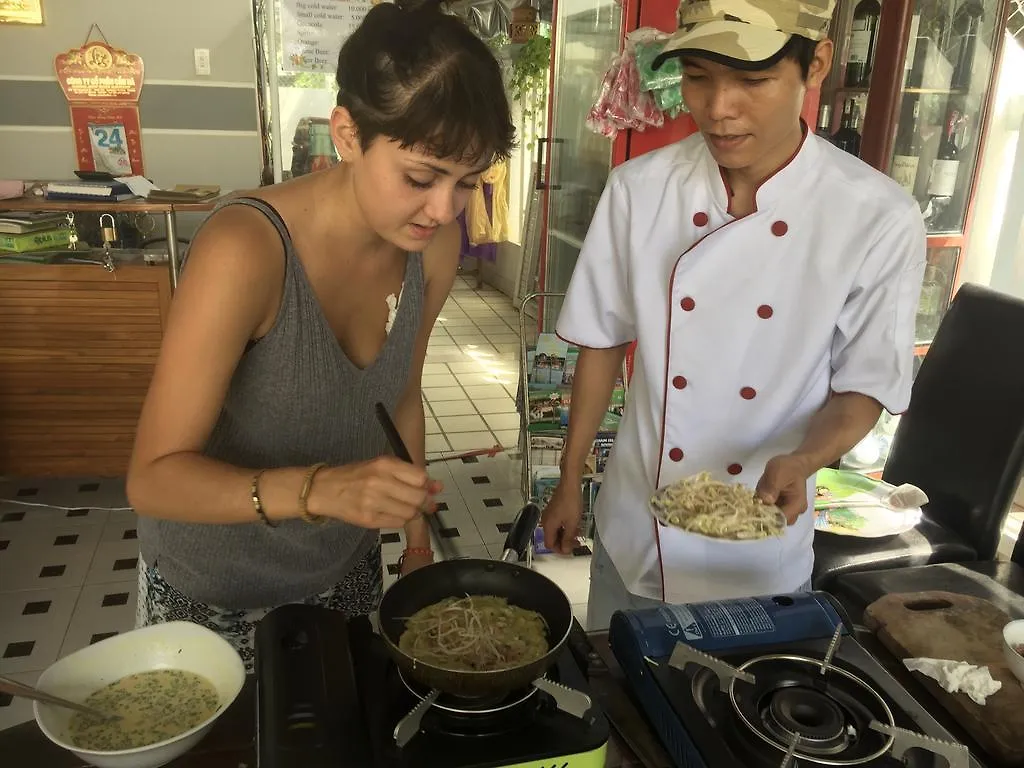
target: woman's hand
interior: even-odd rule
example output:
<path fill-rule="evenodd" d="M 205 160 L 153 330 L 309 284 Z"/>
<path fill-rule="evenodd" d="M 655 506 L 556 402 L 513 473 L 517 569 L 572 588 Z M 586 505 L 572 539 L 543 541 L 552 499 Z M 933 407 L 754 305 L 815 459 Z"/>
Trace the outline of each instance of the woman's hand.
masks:
<path fill-rule="evenodd" d="M 434 563 L 434 557 L 433 553 L 427 550 L 416 549 L 404 552 L 400 562 L 400 576 L 404 576 L 417 569 Z"/>
<path fill-rule="evenodd" d="M 363 462 L 325 469 L 317 474 L 308 503 L 310 514 L 341 520 L 367 529 L 385 529 L 400 528 L 418 515 L 433 513 L 435 509 L 433 498 L 441 489 L 441 484 L 430 479 L 424 469 L 389 456 Z"/>

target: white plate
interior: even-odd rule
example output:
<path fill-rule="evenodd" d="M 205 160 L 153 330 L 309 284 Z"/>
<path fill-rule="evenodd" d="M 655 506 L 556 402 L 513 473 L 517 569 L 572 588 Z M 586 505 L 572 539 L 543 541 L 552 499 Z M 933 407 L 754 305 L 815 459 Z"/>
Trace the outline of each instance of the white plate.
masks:
<path fill-rule="evenodd" d="M 852 508 L 841 507 L 815 511 L 815 530 L 831 534 L 864 538 L 880 538 L 898 535 L 913 529 L 921 520 L 922 512 L 920 508 L 904 510 L 895 510 L 880 504 L 876 506 L 860 506 Z M 849 500 L 875 500 L 870 494 L 854 494 Z"/>
<path fill-rule="evenodd" d="M 892 485 L 855 472 L 842 470 L 822 469 L 817 473 L 816 482 L 817 492 L 815 502 L 855 502 L 866 506 L 840 507 L 815 511 L 815 530 L 825 533 L 862 538 L 882 538 L 901 534 L 910 530 L 921 521 L 922 509 L 895 510 L 882 504 L 881 500 L 894 489 Z"/>
<path fill-rule="evenodd" d="M 653 504 L 649 504 L 648 507 L 651 514 L 659 523 L 663 525 L 693 536 L 703 538 L 710 541 L 740 544 L 747 544 L 765 541 L 766 539 L 779 538 L 784 535 L 787 525 L 786 519 L 782 511 L 775 507 L 778 519 L 782 526 L 780 534 L 755 538 L 742 539 L 722 538 L 687 530 L 667 521 L 663 518 L 659 509 L 655 508 Z M 657 492 L 653 498 L 657 498 Z"/>

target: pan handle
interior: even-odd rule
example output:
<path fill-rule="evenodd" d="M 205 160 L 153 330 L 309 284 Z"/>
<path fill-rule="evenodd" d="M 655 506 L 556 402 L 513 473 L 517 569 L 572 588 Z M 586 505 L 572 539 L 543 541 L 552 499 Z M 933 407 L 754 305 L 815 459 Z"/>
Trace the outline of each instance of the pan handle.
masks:
<path fill-rule="evenodd" d="M 514 562 L 528 556 L 532 546 L 534 533 L 540 521 L 541 515 L 541 509 L 535 504 L 529 503 L 518 512 L 507 535 L 503 548 L 501 560 L 507 562 Z"/>

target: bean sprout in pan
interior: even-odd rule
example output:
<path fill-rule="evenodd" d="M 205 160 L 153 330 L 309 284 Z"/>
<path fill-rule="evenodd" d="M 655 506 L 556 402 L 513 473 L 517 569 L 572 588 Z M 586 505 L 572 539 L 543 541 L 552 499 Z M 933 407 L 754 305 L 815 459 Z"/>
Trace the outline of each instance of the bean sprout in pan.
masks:
<path fill-rule="evenodd" d="M 539 613 L 510 605 L 505 597 L 469 595 L 462 598 L 448 598 L 419 610 L 406 620 L 406 627 L 399 640 L 400 649 L 415 660 L 436 667 L 452 671 L 491 672 L 523 666 L 542 658 L 549 650 L 546 622 Z"/>
<path fill-rule="evenodd" d="M 656 515 L 665 523 L 689 532 L 717 539 L 732 540 L 753 540 L 781 536 L 786 528 L 786 518 L 776 506 L 765 504 L 747 487 L 713 480 L 708 472 L 684 479 L 660 489 L 650 500 Z"/>

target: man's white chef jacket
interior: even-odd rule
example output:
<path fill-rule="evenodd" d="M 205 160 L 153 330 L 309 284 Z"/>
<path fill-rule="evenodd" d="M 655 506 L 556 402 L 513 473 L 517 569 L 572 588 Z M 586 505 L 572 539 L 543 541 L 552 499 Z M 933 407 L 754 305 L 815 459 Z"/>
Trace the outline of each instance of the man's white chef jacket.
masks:
<path fill-rule="evenodd" d="M 813 416 L 825 403 L 831 391 L 868 394 L 894 414 L 905 410 L 910 396 L 915 317 L 925 266 L 926 235 L 918 206 L 897 184 L 859 160 L 810 133 L 790 161 L 756 189 L 756 212 L 737 220 L 729 214 L 725 179 L 700 134 L 627 162 L 613 170 L 593 218 L 557 324 L 557 334 L 576 345 L 603 349 L 638 340 L 627 405 L 594 512 L 601 542 L 631 593 L 674 603 L 796 591 L 811 578 L 813 513 L 804 513 L 783 537 L 751 542 L 717 542 L 656 523 L 648 503 L 656 488 L 706 470 L 716 478 L 756 486 L 769 458 L 798 448 Z M 808 480 L 808 499 L 814 496 L 814 477 Z"/>

